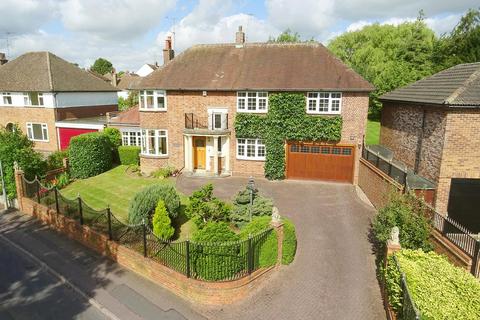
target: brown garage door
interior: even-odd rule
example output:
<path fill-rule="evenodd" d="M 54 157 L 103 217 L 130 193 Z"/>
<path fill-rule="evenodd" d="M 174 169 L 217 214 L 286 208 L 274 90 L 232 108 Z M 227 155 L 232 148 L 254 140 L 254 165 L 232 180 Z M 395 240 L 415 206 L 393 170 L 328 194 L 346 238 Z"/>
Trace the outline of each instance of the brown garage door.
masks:
<path fill-rule="evenodd" d="M 354 146 L 325 145 L 310 143 L 302 143 L 290 142 L 287 146 L 287 178 L 296 179 L 309 179 L 345 182 L 353 182 L 354 160 Z"/>

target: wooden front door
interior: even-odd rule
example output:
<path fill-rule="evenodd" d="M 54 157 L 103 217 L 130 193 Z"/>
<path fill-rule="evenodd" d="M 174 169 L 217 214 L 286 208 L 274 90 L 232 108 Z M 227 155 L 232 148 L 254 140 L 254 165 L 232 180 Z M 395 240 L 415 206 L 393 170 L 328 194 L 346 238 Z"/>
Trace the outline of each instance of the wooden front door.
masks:
<path fill-rule="evenodd" d="M 193 151 L 194 165 L 194 169 L 205 169 L 206 167 L 206 137 L 193 137 Z"/>

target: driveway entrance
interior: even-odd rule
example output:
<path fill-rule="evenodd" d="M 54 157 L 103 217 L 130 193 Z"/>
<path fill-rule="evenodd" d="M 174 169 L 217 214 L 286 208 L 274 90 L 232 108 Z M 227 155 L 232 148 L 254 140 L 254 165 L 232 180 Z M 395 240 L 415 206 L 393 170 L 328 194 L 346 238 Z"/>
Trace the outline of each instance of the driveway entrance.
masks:
<path fill-rule="evenodd" d="M 372 320 L 385 318 L 380 292 L 375 273 L 375 259 L 368 237 L 370 221 L 374 214 L 374 210 L 359 200 L 353 185 L 345 184 L 298 181 L 278 181 L 272 182 L 262 179 L 255 182 L 261 193 L 273 198 L 281 214 L 293 220 L 297 228 L 298 250 L 294 261 L 291 265 L 283 267 L 261 288 L 252 293 L 251 297 L 235 305 L 205 310 L 205 315 L 213 319 L 358 319 Z M 248 179 L 236 177 L 210 180 L 180 176 L 177 181 L 177 188 L 186 194 L 211 181 L 215 186 L 215 195 L 230 201 L 234 194 L 246 186 Z"/>

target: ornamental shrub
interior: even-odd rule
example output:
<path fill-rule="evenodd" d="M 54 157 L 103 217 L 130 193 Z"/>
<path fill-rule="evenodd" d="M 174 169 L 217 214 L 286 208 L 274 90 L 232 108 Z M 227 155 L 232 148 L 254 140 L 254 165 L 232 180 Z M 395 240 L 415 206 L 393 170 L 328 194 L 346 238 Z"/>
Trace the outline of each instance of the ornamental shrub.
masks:
<path fill-rule="evenodd" d="M 200 278 L 204 280 L 209 280 L 213 281 L 224 280 L 232 277 L 242 269 L 241 243 L 235 241 L 239 240 L 239 236 L 234 233 L 225 222 L 216 222 L 210 221 L 205 224 L 203 228 L 195 232 L 193 236 L 194 241 L 190 244 L 192 267 L 192 272 Z"/>
<path fill-rule="evenodd" d="M 158 169 L 154 172 L 153 171 L 152 176 L 155 178 L 164 179 L 169 177 L 172 176 L 175 171 L 175 167 L 170 166 L 166 166 Z"/>
<path fill-rule="evenodd" d="M 424 216 L 424 209 L 419 201 L 412 195 L 405 195 L 394 192 L 390 195 L 390 200 L 385 207 L 379 210 L 373 221 L 372 226 L 375 238 L 378 246 L 382 251 L 388 239 L 390 239 L 391 231 L 394 226 L 398 227 L 400 232 L 399 237 L 402 248 L 409 249 L 422 249 L 429 252 L 433 248 L 429 240 L 431 228 L 429 220 Z"/>
<path fill-rule="evenodd" d="M 271 266 L 276 264 L 278 251 L 277 240 L 277 233 L 273 230 L 268 233 L 267 236 L 257 240 L 253 244 L 255 252 L 254 257 L 255 258 L 254 265 L 260 267 L 266 267 Z M 256 217 L 242 228 L 240 233 L 240 237 L 244 240 L 248 239 L 250 235 L 254 236 L 259 234 L 270 228 L 271 216 L 263 216 L 261 217 Z"/>
<path fill-rule="evenodd" d="M 175 230 L 171 225 L 171 220 L 169 216 L 163 200 L 159 200 L 154 214 L 152 222 L 153 228 L 153 233 L 158 237 L 162 239 L 167 240 L 171 238 L 174 234 Z"/>
<path fill-rule="evenodd" d="M 140 147 L 136 146 L 119 146 L 118 149 L 119 159 L 121 164 L 124 165 L 138 165 L 139 163 Z"/>
<path fill-rule="evenodd" d="M 71 139 L 68 153 L 69 157 L 70 173 L 73 178 L 88 178 L 102 173 L 112 168 L 112 155 L 110 142 L 106 136 L 98 132 L 88 133 L 76 136 Z"/>
<path fill-rule="evenodd" d="M 451 264 L 445 257 L 432 252 L 425 253 L 421 250 L 415 250 L 403 249 L 395 254 L 399 263 L 400 269 L 405 275 L 408 288 L 412 298 L 421 314 L 421 319 L 459 319 L 472 320 L 480 319 L 480 282 L 465 270 Z M 396 283 L 392 292 L 387 286 L 387 291 L 389 295 L 389 300 L 398 301 L 394 306 L 401 316 L 401 309 L 403 302 L 403 296 L 400 285 L 400 275 L 392 268 L 387 268 L 385 274 L 386 282 Z M 388 261 L 389 265 L 394 265 L 393 255 Z"/>
<path fill-rule="evenodd" d="M 213 196 L 213 184 L 208 184 L 195 191 L 194 191 L 189 198 L 189 202 L 185 211 L 186 216 L 194 221 L 198 228 L 202 228 L 206 223 L 211 221 L 215 222 L 224 221 L 229 221 L 231 212 L 231 208 L 228 204 Z"/>
<path fill-rule="evenodd" d="M 175 219 L 179 213 L 180 205 L 180 198 L 177 192 L 173 186 L 165 184 L 155 184 L 157 185 L 152 185 L 145 188 L 140 191 L 135 195 L 130 203 L 128 215 L 128 220 L 130 224 L 140 224 L 145 218 L 149 222 L 153 212 L 157 206 L 159 200 L 163 200 L 170 218 Z"/>
<path fill-rule="evenodd" d="M 103 134 L 107 137 L 111 144 L 113 148 L 117 149 L 117 148 L 121 146 L 122 140 L 120 131 L 116 128 L 108 127 L 103 130 Z"/>
<path fill-rule="evenodd" d="M 253 190 L 252 196 L 253 200 L 251 208 L 250 207 L 250 190 L 244 189 L 237 194 L 233 202 L 233 208 L 231 216 L 231 220 L 238 226 L 240 227 L 250 221 L 250 210 L 252 217 L 266 216 L 270 216 L 272 212 L 273 205 L 273 201 L 271 199 L 263 197 L 258 193 L 258 190 Z"/>
<path fill-rule="evenodd" d="M 9 199 L 12 199 L 16 197 L 16 189 L 14 173 L 14 162 L 17 162 L 24 172 L 26 178 L 31 180 L 36 176 L 41 176 L 45 173 L 47 165 L 40 154 L 33 149 L 34 143 L 25 136 L 17 125 L 14 130 L 10 131 L 0 127 L 0 159 L 2 164 L 4 175 L 6 192 Z"/>
<path fill-rule="evenodd" d="M 64 167 L 63 166 L 63 160 L 64 158 L 68 158 L 68 150 L 63 150 L 61 151 L 56 151 L 50 154 L 47 158 L 47 170 L 52 170 L 56 169 Z"/>
<path fill-rule="evenodd" d="M 297 245 L 297 241 L 296 237 L 295 226 L 291 220 L 286 218 L 282 218 L 284 231 L 283 249 L 282 256 L 282 264 L 287 265 L 293 262 L 295 256 Z"/>

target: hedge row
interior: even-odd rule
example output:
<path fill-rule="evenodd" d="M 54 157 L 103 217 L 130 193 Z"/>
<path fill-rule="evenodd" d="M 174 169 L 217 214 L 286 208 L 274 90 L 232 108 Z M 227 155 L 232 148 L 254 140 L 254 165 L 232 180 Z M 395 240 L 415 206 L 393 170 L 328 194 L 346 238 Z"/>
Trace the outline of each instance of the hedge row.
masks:
<path fill-rule="evenodd" d="M 123 165 L 138 165 L 139 161 L 140 147 L 136 146 L 118 146 L 118 151 L 120 162 Z"/>
<path fill-rule="evenodd" d="M 69 157 L 70 173 L 73 178 L 86 178 L 100 174 L 112 168 L 112 146 L 108 137 L 99 132 L 77 135 L 71 139 L 68 151 Z"/>

